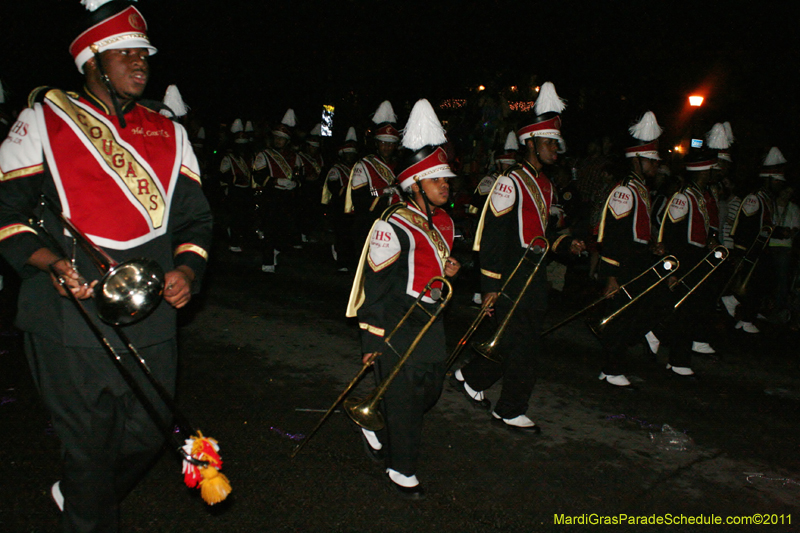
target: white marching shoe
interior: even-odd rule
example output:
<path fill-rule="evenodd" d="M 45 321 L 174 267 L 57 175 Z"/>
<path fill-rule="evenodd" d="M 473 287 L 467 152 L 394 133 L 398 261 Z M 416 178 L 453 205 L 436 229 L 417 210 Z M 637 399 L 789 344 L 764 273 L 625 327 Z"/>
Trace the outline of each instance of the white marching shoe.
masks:
<path fill-rule="evenodd" d="M 657 354 L 660 346 L 660 341 L 651 330 L 645 334 L 645 338 L 647 342 L 648 346 L 650 350 L 653 354 Z"/>
<path fill-rule="evenodd" d="M 60 481 L 58 481 L 52 485 L 51 490 L 51 494 L 52 498 L 57 506 L 58 506 L 59 510 L 63 512 L 64 508 L 64 498 L 60 490 Z"/>
<path fill-rule="evenodd" d="M 740 303 L 737 298 L 733 295 L 729 295 L 721 297 L 721 301 L 723 304 L 727 312 L 731 317 L 735 317 L 736 309 Z"/>
<path fill-rule="evenodd" d="M 494 422 L 505 426 L 506 428 L 516 430 L 527 433 L 539 434 L 541 430 L 539 426 L 534 423 L 527 415 L 523 414 L 510 419 L 503 418 L 492 410 L 492 418 Z"/>
<path fill-rule="evenodd" d="M 625 375 L 608 375 L 602 372 L 598 375 L 600 380 L 604 380 L 608 383 L 615 386 L 622 387 L 627 387 L 631 385 L 630 381 L 629 381 Z"/>
<path fill-rule="evenodd" d="M 667 363 L 666 367 L 668 370 L 672 370 L 675 374 L 682 376 L 691 376 L 695 374 L 692 369 L 688 367 L 683 367 L 673 366 Z"/>
<path fill-rule="evenodd" d="M 693 341 L 692 346 L 692 351 L 699 353 L 706 354 L 713 354 L 717 351 L 712 347 L 711 347 L 709 343 Z"/>
<path fill-rule="evenodd" d="M 740 321 L 735 325 L 735 329 L 739 330 L 740 329 L 745 332 L 749 333 L 754 334 L 760 333 L 760 330 L 751 322 Z"/>

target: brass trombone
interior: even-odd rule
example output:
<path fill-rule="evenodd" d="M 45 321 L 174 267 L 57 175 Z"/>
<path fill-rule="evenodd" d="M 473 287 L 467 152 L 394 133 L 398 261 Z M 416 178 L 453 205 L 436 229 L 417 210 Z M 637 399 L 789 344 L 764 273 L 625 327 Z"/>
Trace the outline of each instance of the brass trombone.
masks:
<path fill-rule="evenodd" d="M 589 324 L 590 329 L 599 337 L 609 322 L 618 316 L 624 311 L 648 293 L 679 268 L 680 263 L 674 256 L 670 255 L 661 258 L 656 263 L 621 286 L 616 292 L 601 297 L 543 332 L 542 336 L 547 335 L 620 292 L 629 300 L 623 305 L 607 316 L 602 318 L 596 323 Z M 630 286 L 652 272 L 658 277 L 648 286 L 636 295 L 632 294 Z M 659 270 L 664 270 L 663 275 Z"/>
<path fill-rule="evenodd" d="M 509 321 L 522 297 L 527 290 L 549 250 L 550 244 L 544 236 L 536 236 L 528 245 L 519 261 L 502 286 L 495 301 L 503 296 L 513 301 L 512 306 L 490 339 L 482 343 L 473 343 L 473 349 L 481 355 L 494 362 L 502 362 L 495 353 L 496 347 L 507 326 Z M 446 363 L 446 368 L 451 367 L 483 320 L 493 308 L 495 302 L 484 302 L 477 316 L 467 331 L 457 344 Z M 516 297 L 512 299 L 506 292 L 506 288 L 524 262 L 533 260 L 528 257 L 531 252 L 539 256 L 534 262 L 534 268 Z"/>
<path fill-rule="evenodd" d="M 345 412 L 355 423 L 364 428 L 373 431 L 377 431 L 383 428 L 385 424 L 383 417 L 377 408 L 378 403 L 385 393 L 391 383 L 412 354 L 419 342 L 447 305 L 452 295 L 452 287 L 449 281 L 442 277 L 436 276 L 431 278 L 419 295 L 387 337 L 383 341 L 400 359 L 389 374 L 366 399 L 348 398 L 344 403 Z M 391 339 L 411 315 L 415 308 L 420 308 L 429 318 L 402 356 L 397 351 L 391 343 Z M 313 436 L 357 383 L 373 363 L 379 352 L 374 352 L 371 356 L 303 441 L 295 447 L 290 455 L 293 459 L 303 447 Z M 431 312 L 422 305 L 423 299 L 428 294 L 431 300 L 439 302 Z M 442 288 L 432 286 L 438 283 L 442 284 Z"/>
<path fill-rule="evenodd" d="M 40 204 L 49 210 L 69 232 L 102 276 L 94 288 L 95 295 L 94 300 L 99 318 L 110 325 L 117 326 L 132 324 L 141 320 L 150 314 L 160 303 L 164 288 L 164 272 L 157 262 L 149 259 L 138 258 L 119 263 L 98 247 L 62 213 L 52 200 L 43 195 Z M 51 243 L 64 258 L 68 256 L 60 244 L 45 228 L 40 219 L 37 224 Z"/>
<path fill-rule="evenodd" d="M 744 296 L 747 290 L 747 286 L 758 263 L 761 254 L 768 244 L 770 240 L 774 227 L 772 226 L 763 226 L 758 234 L 745 253 L 737 263 L 731 276 L 726 284 L 721 296 L 732 294 L 739 296 Z"/>
<path fill-rule="evenodd" d="M 177 408 L 173 398 L 163 385 L 155 378 L 146 362 L 124 332 L 119 326 L 135 323 L 150 314 L 159 304 L 163 296 L 164 280 L 163 269 L 154 261 L 146 259 L 133 259 L 119 264 L 98 247 L 62 213 L 52 200 L 42 195 L 40 204 L 54 214 L 62 227 L 69 231 L 75 241 L 87 255 L 103 276 L 94 287 L 94 298 L 99 317 L 110 325 L 142 371 L 164 404 L 173 415 L 180 429 L 195 434 L 199 434 L 195 428 Z M 195 458 L 185 452 L 167 420 L 163 420 L 134 377 L 124 365 L 120 356 L 56 269 L 51 264 L 50 271 L 62 288 L 121 375 L 165 437 L 176 445 L 176 450 L 184 460 L 202 468 L 208 467 L 210 463 Z M 62 245 L 46 227 L 41 219 L 35 222 L 56 253 L 65 258 L 69 257 Z"/>
<path fill-rule="evenodd" d="M 705 282 L 714 271 L 726 260 L 729 255 L 729 251 L 724 245 L 717 245 L 704 256 L 704 258 L 682 276 L 670 289 L 674 291 L 680 287 L 682 287 L 688 291 L 674 304 L 673 309 L 678 309 L 683 303 L 701 284 Z M 687 284 L 687 279 L 691 280 L 691 276 L 702 267 L 708 268 L 704 275 L 692 285 Z"/>

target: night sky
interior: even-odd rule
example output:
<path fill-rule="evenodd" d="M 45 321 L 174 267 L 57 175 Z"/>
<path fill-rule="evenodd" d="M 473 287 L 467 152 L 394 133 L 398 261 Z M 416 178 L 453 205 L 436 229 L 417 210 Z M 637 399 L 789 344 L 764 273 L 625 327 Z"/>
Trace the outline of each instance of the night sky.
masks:
<path fill-rule="evenodd" d="M 278 121 L 287 107 L 294 107 L 302 129 L 317 123 L 322 103 L 336 104 L 335 134 L 342 134 L 353 121 L 365 121 L 383 99 L 390 99 L 404 122 L 404 109 L 423 96 L 436 105 L 446 99 L 475 97 L 478 84 L 504 91 L 509 98 L 525 99 L 532 86 L 551 80 L 568 104 L 564 117 L 565 136 L 579 141 L 608 132 L 620 132 L 645 110 L 652 109 L 673 138 L 686 134 L 688 127 L 706 130 L 716 121 L 731 121 L 736 139 L 756 148 L 778 144 L 790 160 L 798 145 L 794 132 L 800 120 L 800 107 L 796 96 L 800 49 L 798 19 L 788 2 L 635 2 L 445 1 L 407 2 L 379 0 L 267 1 L 142 0 L 139 4 L 149 24 L 151 40 L 160 51 L 152 60 L 152 77 L 147 96 L 160 100 L 168 83 L 177 83 L 186 102 L 208 123 L 236 118 Z M 0 75 L 12 103 L 18 108 L 31 88 L 43 84 L 73 89 L 81 82 L 66 49 L 75 34 L 73 22 L 84 13 L 78 0 L 28 0 L 2 3 Z M 706 95 L 705 107 L 690 113 L 686 103 L 688 95 L 697 92 Z"/>

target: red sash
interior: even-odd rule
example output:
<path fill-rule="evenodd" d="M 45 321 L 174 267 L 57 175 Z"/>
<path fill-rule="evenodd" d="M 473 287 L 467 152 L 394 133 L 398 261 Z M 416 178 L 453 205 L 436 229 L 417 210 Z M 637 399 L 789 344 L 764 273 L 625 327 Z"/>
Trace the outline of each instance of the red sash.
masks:
<path fill-rule="evenodd" d="M 545 235 L 553 195 L 552 184 L 543 172 L 537 172 L 527 164 L 523 164 L 519 169 L 512 172 L 508 175 L 517 184 L 519 208 L 521 212 L 519 234 L 521 247 L 526 248 L 534 238 Z"/>
<path fill-rule="evenodd" d="M 118 130 L 117 118 L 106 114 L 86 101 L 54 89 L 48 93 L 37 113 L 42 131 L 45 156 L 58 191 L 64 214 L 98 245 L 113 249 L 125 249 L 145 243 L 165 233 L 168 225 L 169 206 L 179 173 L 194 174 L 181 166 L 184 131 L 167 118 L 138 104 L 126 116 L 127 128 Z"/>
<path fill-rule="evenodd" d="M 413 206 L 399 209 L 389 219 L 405 230 L 409 237 L 410 245 L 408 260 L 409 270 L 406 292 L 413 297 L 417 297 L 432 277 L 444 275 L 444 262 L 449 257 L 454 238 L 454 227 L 452 219 L 442 209 L 437 209 L 433 215 L 434 228 L 430 226 L 425 216 Z M 427 296 L 424 301 L 432 302 Z"/>

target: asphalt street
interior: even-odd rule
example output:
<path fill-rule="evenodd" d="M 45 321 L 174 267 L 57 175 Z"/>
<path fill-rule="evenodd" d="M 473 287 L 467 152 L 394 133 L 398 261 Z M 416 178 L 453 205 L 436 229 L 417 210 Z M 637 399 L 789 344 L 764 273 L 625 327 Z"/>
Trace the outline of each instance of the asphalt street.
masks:
<path fill-rule="evenodd" d="M 261 274 L 259 255 L 251 246 L 234 255 L 219 240 L 203 292 L 181 316 L 181 362 L 177 402 L 190 421 L 220 442 L 224 468 L 234 489 L 228 500 L 211 508 L 183 484 L 179 457 L 169 449 L 121 506 L 124 532 L 396 531 L 800 531 L 800 433 L 797 428 L 800 387 L 799 335 L 766 323 L 760 336 L 735 331 L 727 315 L 709 317 L 709 330 L 717 333 L 717 355 L 695 357 L 696 380 L 680 378 L 665 370 L 667 347 L 655 357 L 644 355 L 641 344 L 630 349 L 635 392 L 619 390 L 599 381 L 600 346 L 580 319 L 548 336 L 529 413 L 543 428 L 540 436 L 520 435 L 492 425 L 487 412 L 476 410 L 448 383 L 437 406 L 427 416 L 419 477 L 429 493 L 425 502 L 406 502 L 390 489 L 380 468 L 366 458 L 356 428 L 337 410 L 297 457 L 288 456 L 361 367 L 357 325 L 343 317 L 351 276 L 336 272 L 330 253 L 330 233 L 320 233 L 318 242 L 280 254 L 277 274 Z M 19 333 L 11 330 L 0 336 L 0 531 L 12 533 L 56 531 L 59 511 L 50 499 L 49 488 L 58 478 L 59 445 L 27 371 Z M 445 318 L 449 344 L 455 344 L 478 310 L 469 305 L 472 276 L 465 268 Z M 591 299 L 591 290 L 567 284 L 567 293 L 553 293 L 548 321 L 552 323 Z M 351 395 L 364 397 L 375 384 L 367 377 Z M 773 525 L 725 525 L 728 520 L 777 522 Z M 688 522 L 702 518 L 722 520 L 722 525 L 696 525 Z M 673 523 L 629 525 L 629 517 Z M 499 384 L 488 391 L 489 400 L 497 399 Z M 623 525 L 601 524 L 622 519 Z"/>

